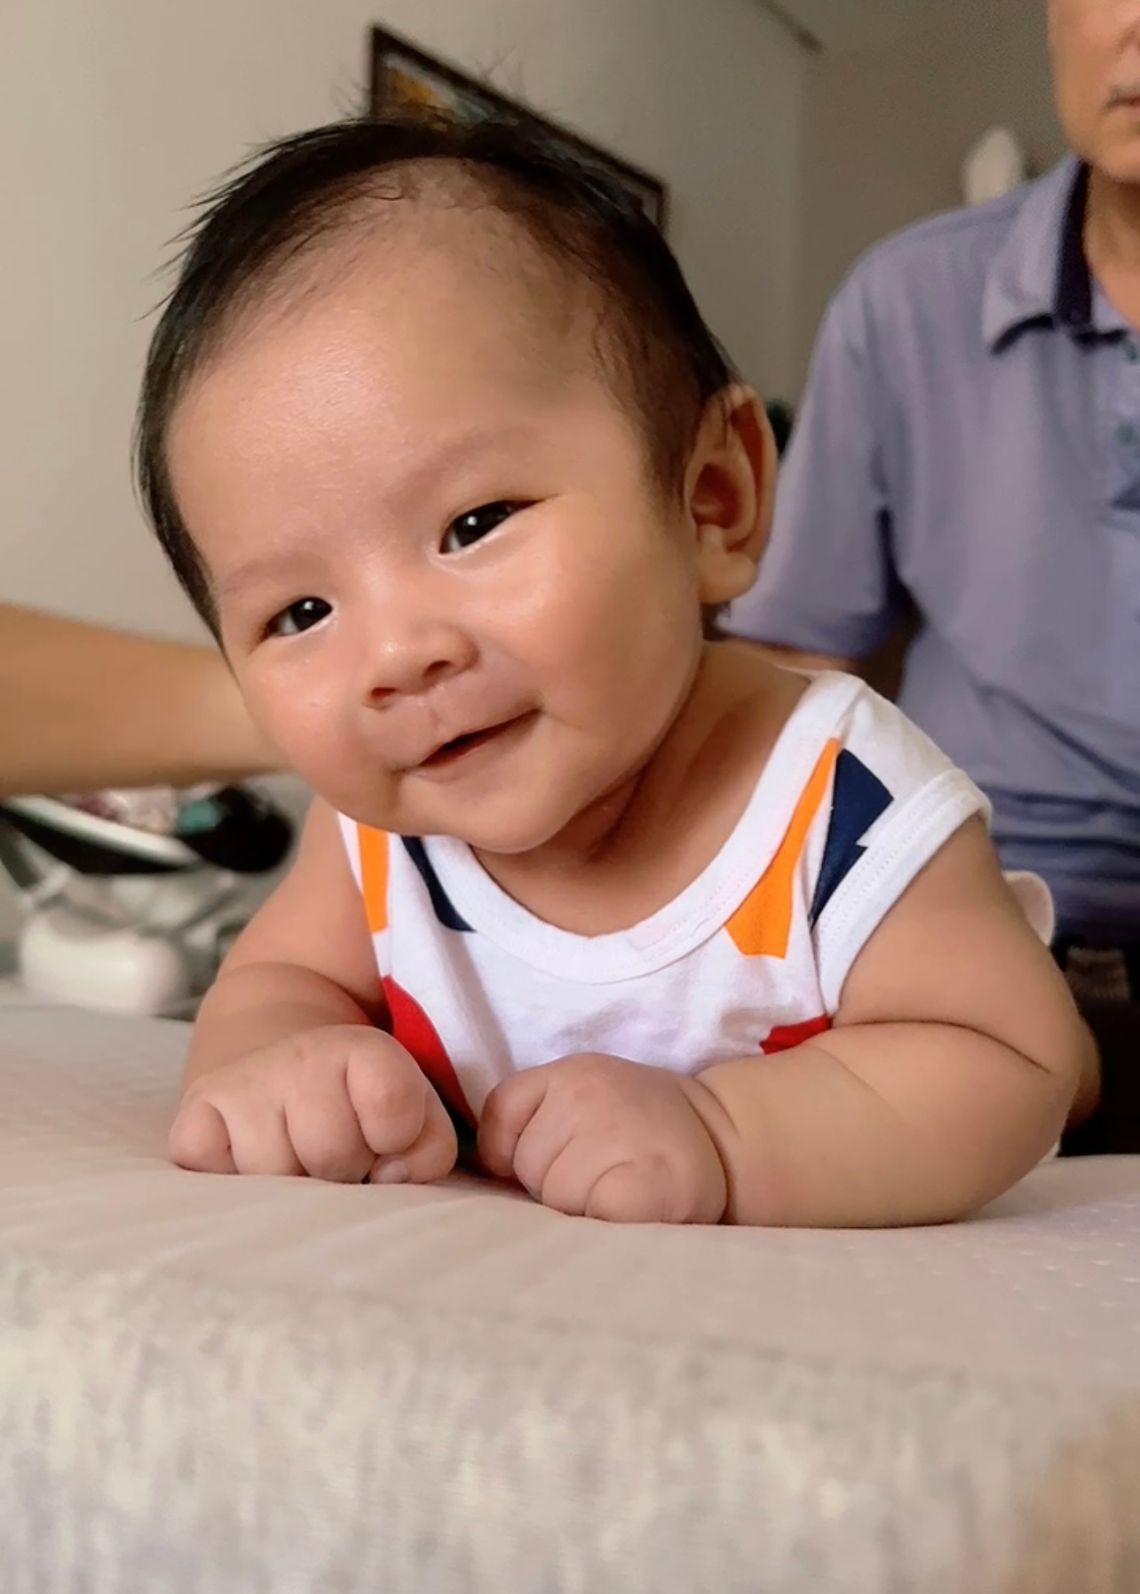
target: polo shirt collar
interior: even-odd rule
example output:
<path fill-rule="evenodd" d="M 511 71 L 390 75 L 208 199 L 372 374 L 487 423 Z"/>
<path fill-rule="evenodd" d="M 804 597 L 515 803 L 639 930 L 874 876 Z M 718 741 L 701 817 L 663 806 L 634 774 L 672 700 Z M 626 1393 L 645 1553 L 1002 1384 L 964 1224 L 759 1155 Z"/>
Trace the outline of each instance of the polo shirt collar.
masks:
<path fill-rule="evenodd" d="M 1088 167 L 1071 155 L 1046 176 L 1032 184 L 1006 238 L 989 267 L 983 297 L 983 332 L 991 351 L 1029 324 L 1047 322 L 1074 335 L 1118 332 L 1125 324 L 1097 289 L 1089 271 L 1082 240 L 1088 184 Z"/>

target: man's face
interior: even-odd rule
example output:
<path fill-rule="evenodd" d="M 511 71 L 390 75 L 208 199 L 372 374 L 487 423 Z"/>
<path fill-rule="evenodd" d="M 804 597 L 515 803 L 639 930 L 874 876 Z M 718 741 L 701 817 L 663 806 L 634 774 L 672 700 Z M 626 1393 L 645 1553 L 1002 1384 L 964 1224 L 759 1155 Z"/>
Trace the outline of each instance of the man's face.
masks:
<path fill-rule="evenodd" d="M 1049 35 L 1058 112 L 1070 146 L 1093 167 L 1118 182 L 1140 184 L 1140 0 L 1049 0 Z"/>

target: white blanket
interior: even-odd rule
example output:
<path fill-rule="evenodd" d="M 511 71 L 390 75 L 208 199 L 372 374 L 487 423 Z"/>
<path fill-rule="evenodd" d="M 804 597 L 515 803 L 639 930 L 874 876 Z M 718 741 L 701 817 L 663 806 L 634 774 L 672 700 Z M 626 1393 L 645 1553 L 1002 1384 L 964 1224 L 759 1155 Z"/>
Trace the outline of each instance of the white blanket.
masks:
<path fill-rule="evenodd" d="M 519 1195 L 458 1178 L 437 1189 L 343 1188 L 306 1181 L 205 1177 L 170 1168 L 162 1150 L 186 1034 L 182 1026 L 32 1010 L 0 1013 L 0 1580 L 4 1594 L 256 1594 L 526 1590 L 911 1591 L 922 1594 L 1135 1594 L 1140 1581 L 1140 1159 L 1096 1159 L 1045 1166 L 975 1222 L 937 1230 L 865 1234 L 619 1228 L 553 1215 Z"/>

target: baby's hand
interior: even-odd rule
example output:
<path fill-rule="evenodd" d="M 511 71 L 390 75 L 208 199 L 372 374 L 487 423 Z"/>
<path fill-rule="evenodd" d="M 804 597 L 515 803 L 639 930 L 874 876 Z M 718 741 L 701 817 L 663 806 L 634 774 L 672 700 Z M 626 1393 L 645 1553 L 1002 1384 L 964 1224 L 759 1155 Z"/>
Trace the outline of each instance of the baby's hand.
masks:
<path fill-rule="evenodd" d="M 719 1223 L 727 1203 L 726 1177 L 720 1158 L 682 1079 L 671 1072 L 606 1055 L 583 1054 L 519 1072 L 498 1085 L 487 1099 L 479 1129 L 478 1150 L 489 1172 L 503 1178 L 513 1177 L 543 1204 L 566 1213 L 622 1222 Z"/>
<path fill-rule="evenodd" d="M 310 1176 L 335 1182 L 424 1183 L 445 1177 L 456 1163 L 456 1133 L 442 1103 L 409 1053 L 386 1033 L 363 1026 L 335 1025 L 310 1030 L 277 1042 L 198 1078 L 188 1087 L 169 1135 L 170 1158 L 185 1168 L 204 1172 Z"/>

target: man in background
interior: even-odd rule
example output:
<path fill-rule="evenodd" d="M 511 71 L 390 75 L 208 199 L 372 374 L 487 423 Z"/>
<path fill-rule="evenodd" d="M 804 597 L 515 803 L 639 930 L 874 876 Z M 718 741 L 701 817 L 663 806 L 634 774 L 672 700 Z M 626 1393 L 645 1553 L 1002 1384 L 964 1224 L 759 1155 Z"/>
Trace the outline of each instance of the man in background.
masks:
<path fill-rule="evenodd" d="M 1140 609 L 1140 0 L 1048 0 L 1049 35 L 1058 110 L 1073 154 L 1055 171 L 1000 201 L 919 224 L 878 247 L 855 268 L 826 315 L 780 489 L 774 534 L 756 589 L 734 609 L 732 628 L 807 665 L 858 669 L 887 642 L 909 610 L 916 614 L 899 697 L 901 705 L 986 791 L 994 805 L 994 835 L 1006 867 L 1035 869 L 1049 881 L 1058 909 L 1057 955 L 1094 1020 L 1106 1054 L 1131 1055 L 1134 1131 L 1140 1141 Z"/>

